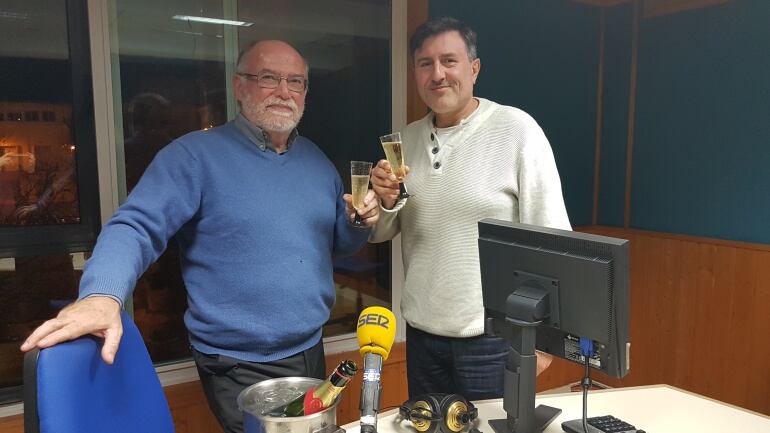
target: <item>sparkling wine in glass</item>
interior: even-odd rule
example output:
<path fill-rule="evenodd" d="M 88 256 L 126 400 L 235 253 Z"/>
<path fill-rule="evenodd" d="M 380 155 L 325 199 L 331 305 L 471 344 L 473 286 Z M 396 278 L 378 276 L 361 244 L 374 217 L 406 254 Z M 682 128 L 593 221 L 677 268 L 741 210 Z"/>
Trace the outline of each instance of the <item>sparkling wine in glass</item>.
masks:
<path fill-rule="evenodd" d="M 351 161 L 351 190 L 353 207 L 357 210 L 362 210 L 365 206 L 364 200 L 367 194 L 371 170 L 372 164 L 371 162 L 363 161 Z M 352 224 L 354 227 L 365 228 L 365 226 L 360 216 L 357 212 Z"/>
<path fill-rule="evenodd" d="M 380 138 L 387 160 L 390 164 L 392 173 L 394 174 L 399 182 L 399 189 L 400 191 L 399 198 L 406 198 L 411 196 L 406 190 L 403 180 L 406 175 L 404 164 L 404 153 L 400 133 L 394 133 L 382 136 Z"/>

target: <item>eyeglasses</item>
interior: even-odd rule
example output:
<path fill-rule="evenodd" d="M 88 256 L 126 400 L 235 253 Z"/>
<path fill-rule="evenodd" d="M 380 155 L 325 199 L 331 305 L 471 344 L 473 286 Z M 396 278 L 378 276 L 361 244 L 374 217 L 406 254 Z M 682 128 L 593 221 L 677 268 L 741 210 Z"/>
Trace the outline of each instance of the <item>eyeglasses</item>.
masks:
<path fill-rule="evenodd" d="M 280 84 L 281 80 L 286 80 L 287 87 L 291 92 L 302 93 L 307 89 L 308 81 L 305 77 L 297 76 L 286 77 L 270 72 L 260 72 L 256 74 L 252 74 L 243 72 L 239 72 L 236 74 L 250 81 L 255 81 L 259 87 L 270 89 L 276 89 Z"/>

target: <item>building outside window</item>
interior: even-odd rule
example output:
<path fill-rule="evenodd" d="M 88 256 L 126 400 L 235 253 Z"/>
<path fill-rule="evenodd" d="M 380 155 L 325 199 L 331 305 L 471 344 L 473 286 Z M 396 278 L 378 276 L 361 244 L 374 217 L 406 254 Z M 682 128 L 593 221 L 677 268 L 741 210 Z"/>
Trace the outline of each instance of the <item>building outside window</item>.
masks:
<path fill-rule="evenodd" d="M 33 329 L 77 297 L 77 285 L 85 254 L 90 252 L 99 228 L 93 105 L 90 56 L 88 49 L 86 3 L 82 2 L 49 2 L 41 0 L 16 1 L 0 0 L 0 22 L 5 36 L 0 39 L 0 70 L 4 71 L 0 85 L 0 111 L 6 113 L 4 122 L 0 123 L 0 404 L 20 399 L 23 355 L 19 350 L 20 344 Z M 57 113 L 50 122 L 40 123 L 40 112 Z"/>

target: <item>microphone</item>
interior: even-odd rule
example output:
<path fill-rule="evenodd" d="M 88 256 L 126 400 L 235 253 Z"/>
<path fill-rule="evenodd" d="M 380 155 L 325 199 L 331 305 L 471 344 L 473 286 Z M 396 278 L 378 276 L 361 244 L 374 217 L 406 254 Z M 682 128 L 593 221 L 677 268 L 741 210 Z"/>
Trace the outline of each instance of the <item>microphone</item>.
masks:
<path fill-rule="evenodd" d="M 360 348 L 360 352 L 364 360 L 363 378 L 360 405 L 360 433 L 375 433 L 377 429 L 377 414 L 380 408 L 380 395 L 381 387 L 380 378 L 383 361 L 387 359 L 394 341 L 396 325 L 395 317 L 391 311 L 382 307 L 377 306 L 364 309 L 360 314 L 357 327 L 357 337 Z"/>

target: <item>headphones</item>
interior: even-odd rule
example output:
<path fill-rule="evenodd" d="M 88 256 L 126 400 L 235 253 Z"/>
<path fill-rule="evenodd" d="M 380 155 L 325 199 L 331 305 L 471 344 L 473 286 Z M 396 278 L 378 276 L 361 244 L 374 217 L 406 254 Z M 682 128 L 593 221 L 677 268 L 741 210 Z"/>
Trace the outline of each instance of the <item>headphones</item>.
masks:
<path fill-rule="evenodd" d="M 410 421 L 419 433 L 458 433 L 471 424 L 478 416 L 478 409 L 463 397 L 457 394 L 424 394 L 413 399 L 407 400 L 400 406 L 399 411 L 401 417 Z"/>

